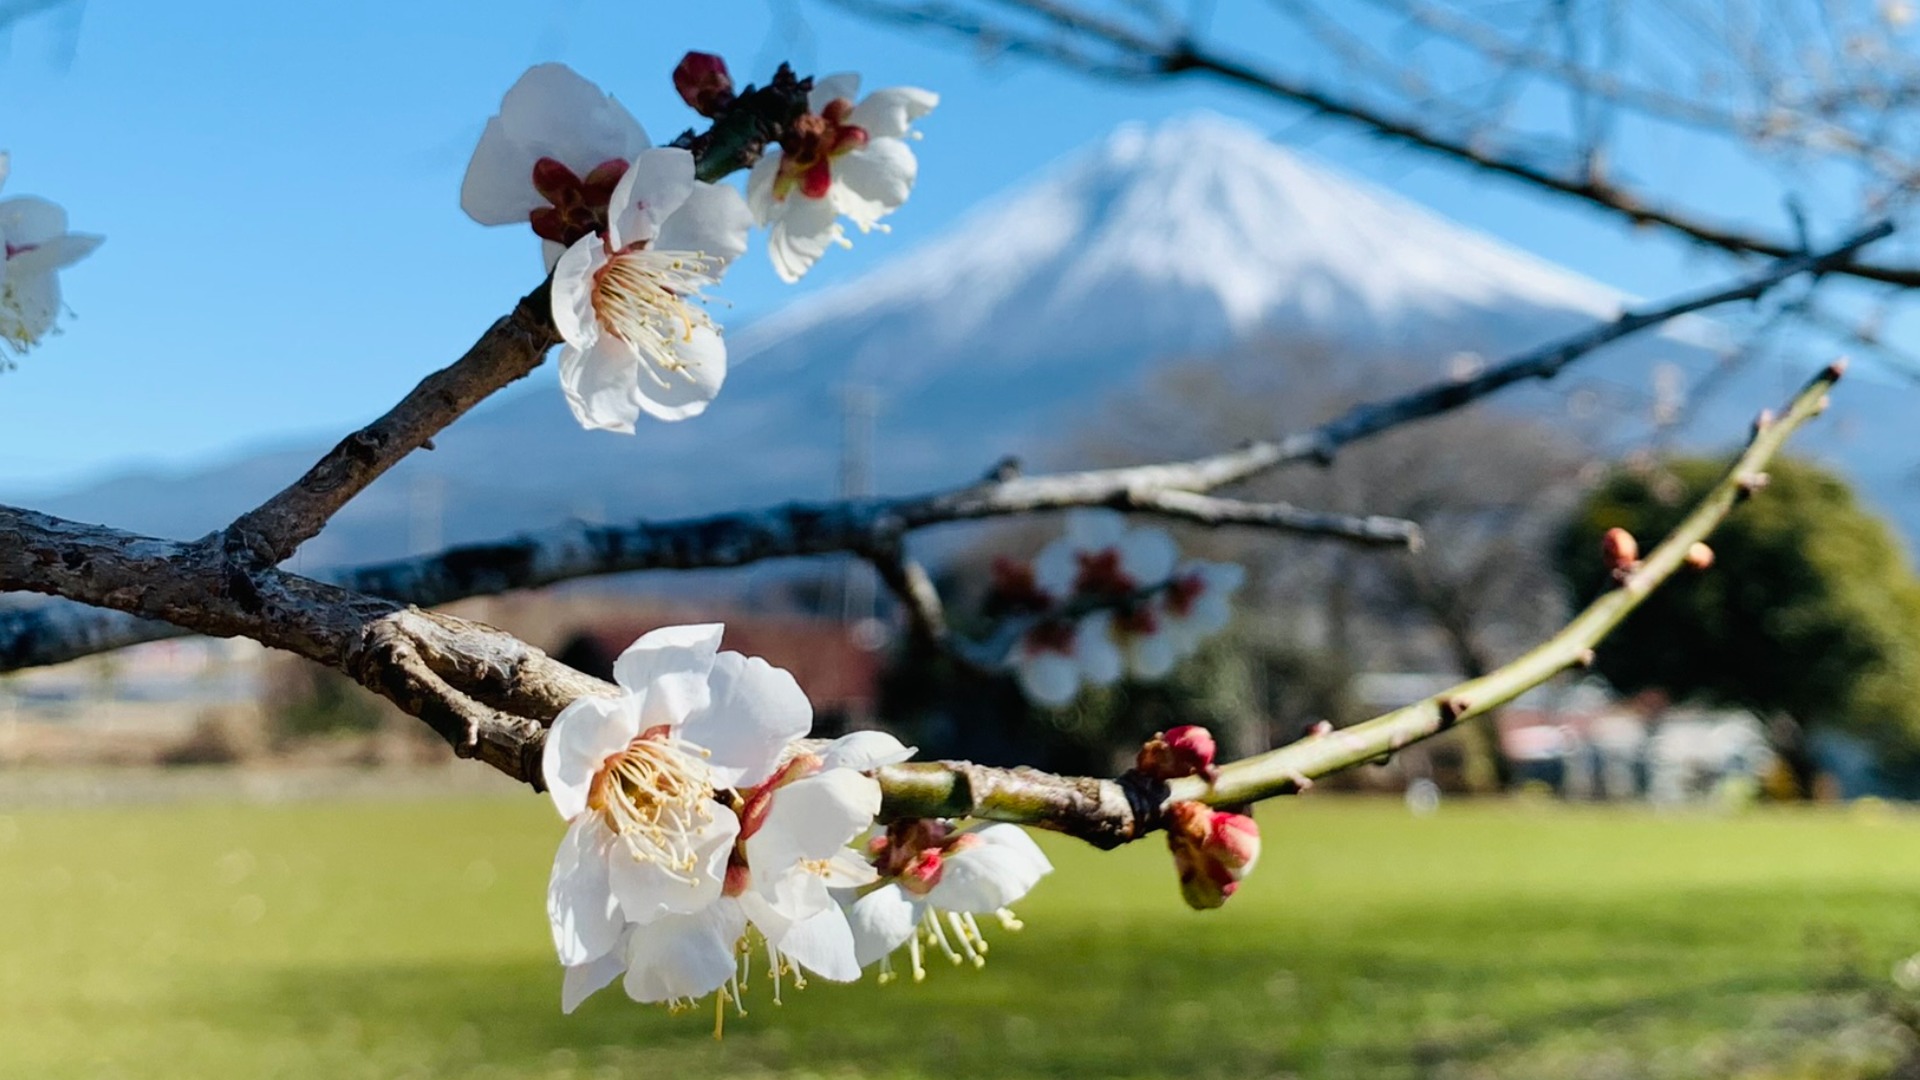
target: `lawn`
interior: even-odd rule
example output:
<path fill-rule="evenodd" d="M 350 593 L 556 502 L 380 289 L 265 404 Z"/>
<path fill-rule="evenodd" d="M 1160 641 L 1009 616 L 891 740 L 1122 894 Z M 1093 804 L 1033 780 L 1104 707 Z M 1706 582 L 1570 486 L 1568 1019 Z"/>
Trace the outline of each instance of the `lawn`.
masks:
<path fill-rule="evenodd" d="M 1392 803 L 1312 798 L 1267 806 L 1261 870 L 1226 911 L 1195 915 L 1181 907 L 1163 848 L 1150 842 L 1113 854 L 1052 842 L 1058 870 L 1022 908 L 1026 931 L 991 930 L 993 960 L 984 971 L 937 966 L 924 984 L 813 985 L 777 1006 L 755 996 L 715 1044 L 710 1009 L 674 1016 L 606 992 L 571 1019 L 560 1015 L 541 897 L 558 823 L 540 798 L 258 806 L 198 804 L 0 815 L 0 1077 L 401 1077 L 798 1076 L 1819 1077 L 1888 1075 L 1910 1039 L 1875 1006 L 1895 962 L 1920 949 L 1920 819 L 1887 811 L 1770 812 L 1730 818 L 1512 804 L 1452 805 L 1419 820 Z"/>

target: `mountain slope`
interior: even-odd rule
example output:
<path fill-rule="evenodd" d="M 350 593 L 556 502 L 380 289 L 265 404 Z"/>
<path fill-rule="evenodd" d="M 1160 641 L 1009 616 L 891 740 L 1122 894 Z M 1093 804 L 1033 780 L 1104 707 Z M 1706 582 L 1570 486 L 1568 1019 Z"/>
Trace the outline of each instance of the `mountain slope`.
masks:
<path fill-rule="evenodd" d="M 804 298 L 730 337 L 734 368 L 725 391 L 707 415 L 686 424 L 646 426 L 633 438 L 577 430 L 544 369 L 529 387 L 468 418 L 356 500 L 301 556 L 308 568 L 394 556 L 425 546 L 496 537 L 569 517 L 674 516 L 833 493 L 840 451 L 842 392 L 852 383 L 877 393 L 876 478 L 882 492 L 963 482 L 1006 453 L 1028 453 L 1055 443 L 1066 426 L 1093 416 L 1103 394 L 1136 380 L 1157 362 L 1272 338 L 1342 349 L 1357 359 L 1390 354 L 1428 356 L 1438 376 L 1465 350 L 1496 358 L 1617 313 L 1620 293 L 1504 245 L 1218 118 L 1201 116 L 1151 128 L 1128 126 L 868 276 Z M 200 536 L 292 478 L 323 448 L 315 446 L 237 462 L 182 477 L 134 477 L 38 502 L 46 511 L 171 536 Z M 1592 379 L 1644 395 L 1655 364 L 1671 360 L 1695 372 L 1713 363 L 1714 327 L 1698 321 L 1620 347 L 1563 382 Z M 1513 395 L 1527 409 L 1557 408 L 1567 386 Z M 1744 419 L 1754 400 L 1772 400 L 1778 379 L 1762 373 L 1763 395 L 1726 394 Z"/>

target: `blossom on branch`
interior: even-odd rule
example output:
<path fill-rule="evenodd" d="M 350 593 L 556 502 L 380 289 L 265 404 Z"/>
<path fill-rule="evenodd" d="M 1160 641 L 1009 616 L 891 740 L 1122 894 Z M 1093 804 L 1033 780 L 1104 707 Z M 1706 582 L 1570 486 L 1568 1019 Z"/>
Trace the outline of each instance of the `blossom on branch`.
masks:
<path fill-rule="evenodd" d="M 912 87 L 881 89 L 854 104 L 860 77 L 847 72 L 818 80 L 809 96 L 809 112 L 792 125 L 756 162 L 748 178 L 748 199 L 756 220 L 770 229 L 769 250 L 776 271 L 787 282 L 798 281 L 831 244 L 849 245 L 839 218 L 848 218 L 864 233 L 879 226 L 879 220 L 905 203 L 917 176 L 917 160 L 906 142 L 913 122 L 928 114 L 938 104 L 938 94 Z"/>
<path fill-rule="evenodd" d="M 733 188 L 696 181 L 692 154 L 683 149 L 662 148 L 643 151 L 621 177 L 613 193 L 606 233 L 585 235 L 573 243 L 553 268 L 552 313 L 564 344 L 558 367 L 567 402 L 582 427 L 631 433 L 640 414 L 671 421 L 697 416 L 720 391 L 728 367 L 721 333 L 700 303 L 702 290 L 718 281 L 727 266 L 745 250 L 751 222 L 744 202 Z"/>
<path fill-rule="evenodd" d="M 782 974 L 804 971 L 836 981 L 851 981 L 859 971 L 851 928 L 829 889 L 861 886 L 877 880 L 874 868 L 846 845 L 871 829 L 881 794 L 869 770 L 904 760 L 913 753 L 887 734 L 859 731 L 809 753 L 795 744 L 811 729 L 811 706 L 791 675 L 758 659 L 719 650 L 720 625 L 667 627 L 642 636 L 615 663 L 620 698 L 581 698 L 561 713 L 548 734 L 542 775 L 569 828 L 556 857 L 547 901 L 558 959 L 567 967 L 561 1007 L 566 1011 L 619 978 L 634 1001 L 683 1005 L 720 990 L 738 1002 L 752 932 L 764 946 L 777 996 Z"/>
<path fill-rule="evenodd" d="M 61 306 L 58 272 L 90 254 L 102 241 L 102 236 L 68 233 L 65 209 L 47 200 L 34 197 L 16 197 L 0 200 L 0 311 L 0 370 L 6 366 L 4 352 L 24 353 L 53 331 Z M 0 185 L 4 185 L 10 169 L 10 157 L 0 153 Z"/>
<path fill-rule="evenodd" d="M 652 146 L 642 126 L 609 94 L 561 63 L 544 63 L 528 69 L 505 94 L 498 114 L 488 120 L 465 174 L 461 194 L 461 208 L 480 225 L 530 224 L 546 244 L 548 266 L 574 241 L 607 228 L 607 209 L 616 185 L 637 155 Z"/>
<path fill-rule="evenodd" d="M 590 974 L 605 973 L 618 946 L 626 951 L 611 962 L 616 975 L 636 955 L 646 960 L 663 998 L 694 997 L 714 989 L 713 957 L 688 943 L 726 937 L 723 959 L 730 969 L 734 935 L 721 934 L 710 910 L 722 894 L 727 864 L 742 827 L 738 815 L 717 796 L 726 789 L 765 782 L 788 750 L 811 726 L 811 707 L 788 673 L 734 653 L 719 653 L 720 625 L 660 628 L 642 637 L 619 657 L 614 670 L 621 697 L 579 699 L 557 716 L 544 746 L 542 774 L 556 808 L 570 824 L 555 859 L 547 906 L 559 961 L 571 968 L 597 965 Z"/>
<path fill-rule="evenodd" d="M 1229 599 L 1245 579 L 1238 565 L 1191 560 L 1181 563 L 1173 539 L 1160 528 L 1129 528 L 1123 515 L 1109 509 L 1084 509 L 1069 514 L 1065 534 L 1045 547 L 1030 566 L 1004 559 L 996 560 L 987 608 L 988 614 L 1026 618 L 1029 624 L 1014 643 L 1007 658 L 1024 692 L 1034 701 L 1057 708 L 1071 701 L 1082 685 L 1107 686 L 1127 674 L 1140 679 L 1162 678 L 1229 622 Z"/>
<path fill-rule="evenodd" d="M 868 846 L 881 885 L 845 897 L 860 966 L 879 962 L 881 982 L 892 980 L 891 956 L 904 946 L 909 950 L 910 970 L 916 982 L 925 978 L 923 946 L 941 951 L 956 965 L 964 961 L 983 966 L 988 946 L 978 924 L 978 916 L 993 915 L 1010 930 L 1021 926 L 1009 908 L 1022 899 L 1053 866 L 1024 829 L 1010 824 L 989 824 L 961 831 L 942 819 L 896 822 Z"/>

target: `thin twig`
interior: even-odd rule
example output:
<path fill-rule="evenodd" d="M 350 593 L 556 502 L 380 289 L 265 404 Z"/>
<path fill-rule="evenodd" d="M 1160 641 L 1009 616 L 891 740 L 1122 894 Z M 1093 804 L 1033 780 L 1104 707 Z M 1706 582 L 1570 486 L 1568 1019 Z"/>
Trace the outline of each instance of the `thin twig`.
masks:
<path fill-rule="evenodd" d="M 1511 152 L 1491 151 L 1472 139 L 1447 136 L 1411 117 L 1390 115 L 1384 110 L 1216 51 L 1187 35 L 1152 36 L 1078 6 L 1046 0 L 999 0 L 1000 6 L 1016 9 L 1051 23 L 1060 33 L 1054 39 L 1028 33 L 1011 24 L 983 19 L 951 4 L 889 2 L 885 0 L 832 0 L 847 10 L 909 25 L 930 25 L 1008 50 L 1029 53 L 1103 77 L 1133 80 L 1201 75 L 1307 108 L 1315 113 L 1355 124 L 1370 134 L 1602 209 L 1635 225 L 1660 227 L 1710 247 L 1733 253 L 1785 258 L 1796 254 L 1791 243 L 1715 224 L 1675 207 L 1661 205 L 1584 167 L 1568 175 L 1528 162 Z M 1908 288 L 1920 286 L 1920 267 L 1858 263 L 1835 268 L 1836 273 Z M 1102 61 L 1080 45 L 1085 42 L 1102 44 L 1127 62 Z"/>

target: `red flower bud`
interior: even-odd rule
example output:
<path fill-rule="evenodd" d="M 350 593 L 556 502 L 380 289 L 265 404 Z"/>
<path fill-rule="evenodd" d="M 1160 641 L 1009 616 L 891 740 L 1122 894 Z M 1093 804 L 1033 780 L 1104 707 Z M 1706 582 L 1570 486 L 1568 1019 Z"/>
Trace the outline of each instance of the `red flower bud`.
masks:
<path fill-rule="evenodd" d="M 1258 826 L 1250 816 L 1214 810 L 1198 802 L 1180 802 L 1169 808 L 1167 829 L 1169 846 L 1179 877 L 1183 900 L 1198 911 L 1221 907 L 1236 890 L 1239 882 L 1254 869 L 1260 850 Z"/>
<path fill-rule="evenodd" d="M 1712 566 L 1715 558 L 1715 553 L 1710 546 L 1702 542 L 1694 542 L 1688 549 L 1685 560 L 1687 565 L 1693 570 L 1706 570 Z"/>
<path fill-rule="evenodd" d="M 1208 729 L 1197 725 L 1182 725 L 1157 734 L 1142 747 L 1136 759 L 1136 769 L 1145 775 L 1164 780 L 1197 775 L 1212 780 L 1217 771 L 1214 765 L 1216 744 Z"/>
<path fill-rule="evenodd" d="M 1602 556 L 1607 569 L 1616 575 L 1629 571 L 1637 564 L 1639 555 L 1637 542 L 1633 535 L 1623 528 L 1616 527 L 1608 529 L 1602 538 Z"/>
<path fill-rule="evenodd" d="M 683 58 L 673 73 L 673 82 L 676 90 L 687 104 L 702 116 L 716 117 L 735 100 L 733 82 L 723 59 L 717 55 L 690 51 Z"/>

